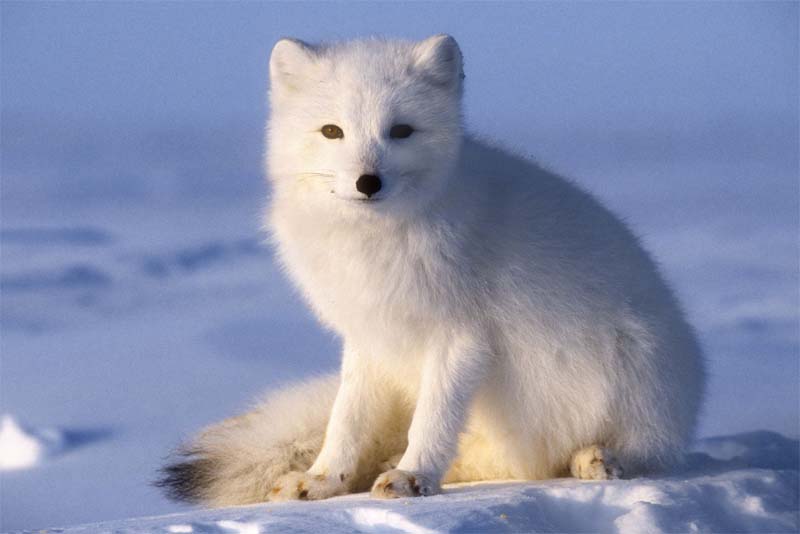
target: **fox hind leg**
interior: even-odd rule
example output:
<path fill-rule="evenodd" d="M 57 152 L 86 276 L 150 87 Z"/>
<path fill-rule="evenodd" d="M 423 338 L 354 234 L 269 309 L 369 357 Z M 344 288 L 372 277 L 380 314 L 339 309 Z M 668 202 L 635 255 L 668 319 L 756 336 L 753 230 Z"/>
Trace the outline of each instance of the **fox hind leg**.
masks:
<path fill-rule="evenodd" d="M 343 476 L 312 475 L 306 472 L 291 471 L 278 478 L 275 482 L 268 496 L 268 501 L 307 500 L 320 500 L 347 493 L 348 489 Z"/>
<path fill-rule="evenodd" d="M 611 450 L 596 445 L 593 445 L 580 449 L 573 454 L 570 464 L 570 471 L 573 477 L 585 480 L 609 480 L 622 478 L 624 473 L 623 468 L 619 461 Z"/>

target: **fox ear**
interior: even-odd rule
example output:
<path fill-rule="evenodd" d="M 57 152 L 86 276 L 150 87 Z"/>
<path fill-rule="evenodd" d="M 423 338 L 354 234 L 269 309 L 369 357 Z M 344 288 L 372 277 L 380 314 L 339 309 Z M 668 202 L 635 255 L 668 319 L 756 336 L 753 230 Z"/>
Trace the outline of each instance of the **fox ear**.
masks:
<path fill-rule="evenodd" d="M 308 72 L 315 62 L 316 53 L 313 47 L 297 39 L 285 38 L 277 42 L 272 50 L 270 60 L 270 75 L 271 87 L 291 90 L 297 90 L 308 77 Z"/>
<path fill-rule="evenodd" d="M 456 41 L 451 35 L 440 34 L 428 38 L 418 43 L 414 49 L 415 60 L 412 68 L 434 84 L 460 90 L 464 76 L 462 54 Z"/>

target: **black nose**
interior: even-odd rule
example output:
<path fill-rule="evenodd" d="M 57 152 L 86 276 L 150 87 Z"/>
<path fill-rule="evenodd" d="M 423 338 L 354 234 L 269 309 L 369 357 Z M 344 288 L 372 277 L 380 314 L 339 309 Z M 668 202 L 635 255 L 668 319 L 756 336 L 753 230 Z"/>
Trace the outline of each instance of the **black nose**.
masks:
<path fill-rule="evenodd" d="M 365 175 L 360 176 L 356 182 L 356 189 L 360 192 L 370 197 L 380 190 L 382 184 L 380 179 L 378 176 L 365 174 Z"/>

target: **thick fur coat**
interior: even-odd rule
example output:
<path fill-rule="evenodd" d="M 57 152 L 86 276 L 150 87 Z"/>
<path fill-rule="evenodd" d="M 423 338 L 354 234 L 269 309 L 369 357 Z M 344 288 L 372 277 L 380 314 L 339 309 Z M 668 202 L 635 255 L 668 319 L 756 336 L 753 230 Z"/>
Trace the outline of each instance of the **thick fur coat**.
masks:
<path fill-rule="evenodd" d="M 501 479 L 538 479 L 569 475 L 585 479 L 616 478 L 663 468 L 677 461 L 696 423 L 704 385 L 703 361 L 694 333 L 652 259 L 622 222 L 580 188 L 526 160 L 464 134 L 460 102 L 464 81 L 461 52 L 453 37 L 436 36 L 417 43 L 372 39 L 317 47 L 289 39 L 277 42 L 270 61 L 271 103 L 266 163 L 272 191 L 266 222 L 282 264 L 322 323 L 342 337 L 341 373 L 274 392 L 250 412 L 210 427 L 185 449 L 186 459 L 166 468 L 163 483 L 176 496 L 217 506 L 285 499 L 318 499 L 371 488 L 375 497 L 430 495 L 439 491 L 441 482 Z"/>

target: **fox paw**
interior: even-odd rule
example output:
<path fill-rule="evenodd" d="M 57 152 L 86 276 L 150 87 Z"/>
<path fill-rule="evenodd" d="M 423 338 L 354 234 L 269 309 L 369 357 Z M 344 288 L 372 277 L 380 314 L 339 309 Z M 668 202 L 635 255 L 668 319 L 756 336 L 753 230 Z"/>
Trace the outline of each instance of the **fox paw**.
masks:
<path fill-rule="evenodd" d="M 313 475 L 305 472 L 292 471 L 283 475 L 276 480 L 268 495 L 268 500 L 272 502 L 294 500 L 317 500 L 324 499 L 347 493 L 347 488 L 340 476 Z"/>
<path fill-rule="evenodd" d="M 439 493 L 440 489 L 438 483 L 422 475 L 396 469 L 385 472 L 378 476 L 373 485 L 371 491 L 371 496 L 375 498 L 388 499 L 404 497 L 410 497 L 427 496 Z"/>
<path fill-rule="evenodd" d="M 619 462 L 610 450 L 594 445 L 582 449 L 578 451 L 573 455 L 570 466 L 571 474 L 576 478 L 586 480 L 605 480 L 618 479 L 623 476 L 623 469 Z"/>

